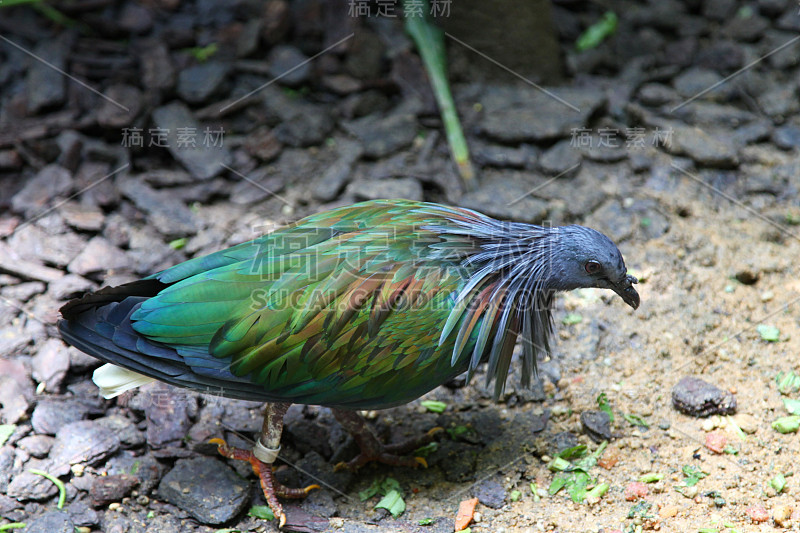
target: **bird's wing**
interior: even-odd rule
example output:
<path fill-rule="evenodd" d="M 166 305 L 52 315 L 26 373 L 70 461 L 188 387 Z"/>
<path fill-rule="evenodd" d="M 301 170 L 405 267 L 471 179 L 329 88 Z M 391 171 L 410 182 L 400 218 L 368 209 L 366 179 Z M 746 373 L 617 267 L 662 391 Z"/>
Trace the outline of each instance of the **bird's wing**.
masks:
<path fill-rule="evenodd" d="M 371 202 L 325 213 L 240 246 L 178 265 L 155 276 L 160 282 L 172 284 L 144 302 L 131 316 L 133 329 L 147 339 L 174 348 L 195 370 L 216 369 L 223 362 L 234 376 L 247 377 L 278 397 L 311 403 L 349 405 L 346 399 L 388 396 L 384 403 L 400 403 L 399 395 L 421 394 L 467 367 L 452 357 L 454 342 L 468 362 L 480 337 L 484 345 L 494 331 L 491 325 L 483 326 L 483 317 L 497 312 L 486 299 L 493 288 L 484 283 L 476 286 L 465 300 L 477 299 L 478 304 L 459 311 L 452 337 L 442 342 L 441 333 L 468 278 L 461 269 L 461 258 L 475 251 L 475 243 L 468 235 L 442 233 L 431 228 L 445 224 L 441 208 L 410 202 Z M 469 212 L 449 211 L 447 216 L 469 216 Z"/>

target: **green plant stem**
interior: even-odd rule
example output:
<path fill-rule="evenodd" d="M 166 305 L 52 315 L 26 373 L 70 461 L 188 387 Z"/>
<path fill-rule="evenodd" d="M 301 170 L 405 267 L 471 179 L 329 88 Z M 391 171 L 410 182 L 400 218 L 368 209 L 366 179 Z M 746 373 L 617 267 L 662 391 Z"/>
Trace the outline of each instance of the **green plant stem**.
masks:
<path fill-rule="evenodd" d="M 59 491 L 59 497 L 57 507 L 58 509 L 62 509 L 64 505 L 66 496 L 66 489 L 64 483 L 56 477 L 46 472 L 40 470 L 34 469 L 30 469 L 29 471 L 34 474 L 43 476 L 52 482 L 56 485 Z"/>
<path fill-rule="evenodd" d="M 446 57 L 443 31 L 434 25 L 428 15 L 428 1 L 423 1 L 423 16 L 406 16 L 406 31 L 410 34 L 418 49 L 430 80 L 439 107 L 452 157 L 455 161 L 460 175 L 468 190 L 475 190 L 477 186 L 473 167 L 470 160 L 469 151 L 460 122 L 447 78 Z"/>

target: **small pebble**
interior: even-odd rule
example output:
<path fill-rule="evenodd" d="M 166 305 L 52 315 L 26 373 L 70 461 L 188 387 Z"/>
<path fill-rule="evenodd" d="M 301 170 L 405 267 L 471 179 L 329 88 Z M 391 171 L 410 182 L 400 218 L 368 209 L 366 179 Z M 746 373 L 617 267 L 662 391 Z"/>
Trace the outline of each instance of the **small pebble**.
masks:
<path fill-rule="evenodd" d="M 754 434 L 758 429 L 759 422 L 757 418 L 749 414 L 743 413 L 742 414 L 738 414 L 733 417 L 733 420 L 744 433 L 749 434 Z"/>
<path fill-rule="evenodd" d="M 778 526 L 782 527 L 787 528 L 792 526 L 792 520 L 791 518 L 793 510 L 792 506 L 786 505 L 778 505 L 773 508 L 772 515 L 773 519 Z"/>
<path fill-rule="evenodd" d="M 705 446 L 711 451 L 717 454 L 723 453 L 724 449 L 727 444 L 727 437 L 723 434 L 719 432 L 715 432 L 706 435 L 705 442 Z"/>
<path fill-rule="evenodd" d="M 649 490 L 646 484 L 641 482 L 630 482 L 624 490 L 624 497 L 626 501 L 636 501 L 640 499 L 644 499 L 648 494 Z"/>
<path fill-rule="evenodd" d="M 702 426 L 703 431 L 708 432 L 712 431 L 719 426 L 719 417 L 714 416 L 707 419 L 703 421 Z"/>
<path fill-rule="evenodd" d="M 763 506 L 757 505 L 759 506 L 753 506 L 746 509 L 745 512 L 750 518 L 754 522 L 759 523 L 767 521 L 769 518 L 769 514 Z"/>
<path fill-rule="evenodd" d="M 736 407 L 736 398 L 731 393 L 695 377 L 685 376 L 673 388 L 671 393 L 673 406 L 678 410 L 688 415 L 696 417 L 705 417 L 715 414 L 721 414 L 726 415 L 735 413 Z"/>
<path fill-rule="evenodd" d="M 658 513 L 661 518 L 671 518 L 677 516 L 679 510 L 677 506 L 672 505 L 668 505 L 661 508 Z"/>

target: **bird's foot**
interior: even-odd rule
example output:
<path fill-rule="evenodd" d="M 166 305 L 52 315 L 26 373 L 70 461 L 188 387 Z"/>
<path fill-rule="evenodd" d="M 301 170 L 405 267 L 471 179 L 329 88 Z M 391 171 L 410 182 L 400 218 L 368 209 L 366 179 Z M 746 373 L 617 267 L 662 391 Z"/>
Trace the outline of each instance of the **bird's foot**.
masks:
<path fill-rule="evenodd" d="M 347 470 L 355 470 L 370 462 L 377 462 L 394 466 L 416 467 L 420 466 L 427 467 L 427 461 L 422 457 L 405 455 L 433 441 L 436 434 L 444 429 L 437 427 L 420 436 L 395 444 L 385 445 L 378 441 L 359 414 L 353 411 L 333 410 L 334 415 L 339 422 L 355 439 L 360 449 L 360 453 L 349 462 L 341 462 L 334 466 L 334 471 Z"/>
<path fill-rule="evenodd" d="M 263 462 L 250 450 L 228 446 L 224 440 L 215 437 L 208 442 L 218 445 L 218 452 L 226 458 L 246 461 L 250 463 L 254 472 L 259 479 L 265 499 L 279 521 L 279 529 L 286 524 L 286 517 L 282 507 L 277 498 L 292 499 L 300 499 L 306 497 L 311 490 L 320 488 L 316 483 L 303 488 L 291 488 L 283 486 L 274 477 L 272 464 Z"/>

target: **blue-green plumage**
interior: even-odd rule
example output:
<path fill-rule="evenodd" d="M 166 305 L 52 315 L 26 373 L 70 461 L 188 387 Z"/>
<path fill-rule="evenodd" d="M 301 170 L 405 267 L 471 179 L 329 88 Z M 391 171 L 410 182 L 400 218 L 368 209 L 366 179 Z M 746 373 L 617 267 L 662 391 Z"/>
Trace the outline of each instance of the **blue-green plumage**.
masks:
<path fill-rule="evenodd" d="M 140 282 L 100 292 L 64 306 L 61 330 L 67 341 L 104 360 L 175 384 L 242 398 L 354 408 L 383 408 L 405 403 L 487 360 L 497 395 L 505 384 L 515 340 L 522 336 L 524 383 L 535 373 L 537 355 L 547 350 L 553 292 L 587 285 L 614 289 L 634 308 L 639 302 L 618 250 L 604 235 L 579 226 L 551 228 L 497 221 L 470 210 L 412 201 L 387 200 L 368 202 L 317 214 L 253 241 L 172 267 Z M 599 273 L 588 273 L 590 260 L 602 265 Z"/>

